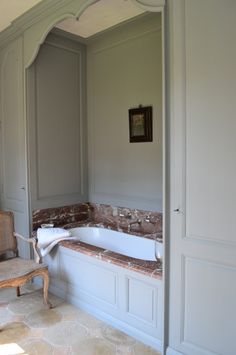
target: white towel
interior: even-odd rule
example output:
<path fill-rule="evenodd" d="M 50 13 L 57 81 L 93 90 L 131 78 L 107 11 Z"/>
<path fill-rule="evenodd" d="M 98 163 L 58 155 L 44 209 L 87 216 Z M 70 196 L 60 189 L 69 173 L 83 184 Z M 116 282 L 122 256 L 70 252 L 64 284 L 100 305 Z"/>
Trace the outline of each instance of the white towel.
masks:
<path fill-rule="evenodd" d="M 78 238 L 71 236 L 71 232 L 62 228 L 38 228 L 37 232 L 38 244 L 42 257 L 43 257 L 49 253 L 56 244 L 63 240 L 69 240 L 67 239 L 73 240 Z"/>

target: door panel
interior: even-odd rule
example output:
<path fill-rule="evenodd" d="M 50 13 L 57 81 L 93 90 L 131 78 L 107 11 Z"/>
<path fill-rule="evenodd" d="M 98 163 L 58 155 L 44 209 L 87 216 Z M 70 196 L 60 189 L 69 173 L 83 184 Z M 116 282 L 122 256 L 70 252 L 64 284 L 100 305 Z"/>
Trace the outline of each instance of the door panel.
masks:
<path fill-rule="evenodd" d="M 182 311 L 184 316 L 182 320 L 183 337 L 182 342 L 188 346 L 191 344 L 196 350 L 201 349 L 202 353 L 207 349 L 211 349 L 213 353 L 222 354 L 231 353 L 229 347 L 235 335 L 235 325 L 236 309 L 231 307 L 235 304 L 236 283 L 231 281 L 236 279 L 236 267 L 232 267 L 221 263 L 215 263 L 200 259 L 185 257 L 183 261 L 184 278 L 182 288 L 183 286 L 184 307 Z M 224 330 L 227 325 L 227 331 Z"/>
<path fill-rule="evenodd" d="M 235 39 L 236 4 L 231 1 L 211 1 L 186 1 L 185 5 L 186 91 L 186 234 L 190 237 L 198 237 L 212 241 L 235 244 L 235 232 L 236 227 L 235 210 L 236 186 L 235 181 L 235 149 L 236 145 L 235 136 L 236 129 L 235 110 L 235 64 L 236 60 Z"/>
<path fill-rule="evenodd" d="M 1 202 L 1 207 L 5 210 L 10 210 L 14 212 L 15 230 L 23 235 L 28 236 L 29 232 L 29 225 L 27 201 L 26 178 L 26 164 L 25 141 L 25 128 L 23 112 L 23 91 L 22 58 L 22 40 L 18 39 L 8 46 L 2 54 L 1 69 L 1 116 L 2 128 L 1 133 L 2 177 Z M 24 244 L 19 241 L 19 246 L 20 256 L 29 257 L 29 248 Z"/>
<path fill-rule="evenodd" d="M 213 354 L 236 354 L 235 336 L 236 302 L 235 298 L 236 244 L 235 234 L 236 224 L 235 213 L 236 189 L 235 185 L 236 175 L 236 122 L 235 118 L 236 106 L 235 96 L 236 88 L 236 48 L 234 44 L 236 39 L 236 3 L 230 0 L 223 1 L 217 0 L 171 0 L 170 5 L 171 45 L 171 85 L 172 89 L 171 106 L 171 222 L 170 317 L 169 338 L 170 348 L 190 355 Z"/>

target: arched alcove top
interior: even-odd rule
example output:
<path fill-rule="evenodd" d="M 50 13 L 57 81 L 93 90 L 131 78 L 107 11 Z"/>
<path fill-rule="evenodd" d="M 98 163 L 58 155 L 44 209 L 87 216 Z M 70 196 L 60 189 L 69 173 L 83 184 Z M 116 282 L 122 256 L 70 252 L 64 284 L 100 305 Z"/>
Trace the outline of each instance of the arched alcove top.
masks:
<path fill-rule="evenodd" d="M 74 0 L 72 1 L 65 1 L 64 6 L 58 7 L 53 11 L 52 7 L 48 10 L 45 16 L 40 20 L 36 22 L 31 26 L 26 29 L 23 34 L 24 36 L 24 49 L 23 53 L 24 59 L 24 68 L 28 67 L 32 64 L 36 57 L 41 44 L 43 43 L 47 35 L 56 24 L 61 21 L 67 18 L 79 18 L 84 11 L 91 5 L 100 0 Z M 146 10 L 151 12 L 155 12 L 162 11 L 165 4 L 165 0 L 132 0 L 136 5 Z"/>
<path fill-rule="evenodd" d="M 43 43 L 47 35 L 56 24 L 61 21 L 67 18 L 79 18 L 86 8 L 96 2 L 98 0 L 74 0 L 63 6 L 59 8 L 54 12 L 48 11 L 48 15 L 44 17 L 41 21 L 39 21 L 29 28 L 24 32 L 24 67 L 26 68 L 30 66 L 36 57 L 41 44 Z"/>

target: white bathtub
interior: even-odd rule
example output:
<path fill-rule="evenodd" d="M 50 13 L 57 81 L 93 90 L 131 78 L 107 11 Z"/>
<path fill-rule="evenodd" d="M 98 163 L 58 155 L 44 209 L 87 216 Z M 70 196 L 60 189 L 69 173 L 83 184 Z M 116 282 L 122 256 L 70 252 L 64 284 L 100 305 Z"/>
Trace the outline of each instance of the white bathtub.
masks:
<path fill-rule="evenodd" d="M 59 244 L 55 249 L 44 258 L 49 267 L 50 279 L 50 292 L 65 299 L 76 306 L 128 334 L 154 348 L 158 351 L 162 351 L 163 317 L 163 285 L 162 280 L 136 271 L 131 268 L 127 268 L 83 253 Z M 71 233 L 81 241 L 129 256 L 146 260 L 156 260 L 155 248 L 160 257 L 162 255 L 162 245 L 155 241 L 102 228 L 88 227 L 71 228 Z"/>
<path fill-rule="evenodd" d="M 94 227 L 79 227 L 70 229 L 70 231 L 73 237 L 77 237 L 80 241 L 118 253 L 127 256 L 144 260 L 155 261 L 163 256 L 163 248 L 162 243 L 153 240 L 132 235 L 107 229 Z"/>

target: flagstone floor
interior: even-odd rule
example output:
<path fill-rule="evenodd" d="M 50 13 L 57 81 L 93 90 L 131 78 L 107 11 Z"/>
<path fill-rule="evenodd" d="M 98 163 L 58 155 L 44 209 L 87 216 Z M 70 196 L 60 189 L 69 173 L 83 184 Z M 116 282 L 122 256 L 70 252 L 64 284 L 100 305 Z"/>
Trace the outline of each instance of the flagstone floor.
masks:
<path fill-rule="evenodd" d="M 15 289 L 0 289 L 0 355 L 14 355 L 18 354 L 27 355 L 160 355 L 159 353 L 132 338 L 124 333 L 117 330 L 77 308 L 65 302 L 61 299 L 53 295 L 50 295 L 50 300 L 53 305 L 53 309 L 48 310 L 42 303 L 42 291 L 31 285 L 22 288 L 23 295 L 17 299 Z"/>

